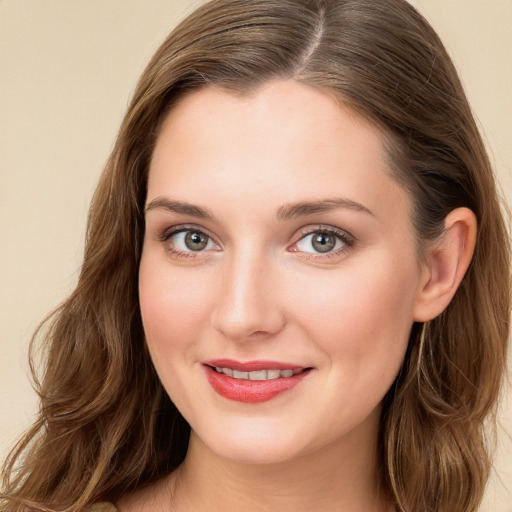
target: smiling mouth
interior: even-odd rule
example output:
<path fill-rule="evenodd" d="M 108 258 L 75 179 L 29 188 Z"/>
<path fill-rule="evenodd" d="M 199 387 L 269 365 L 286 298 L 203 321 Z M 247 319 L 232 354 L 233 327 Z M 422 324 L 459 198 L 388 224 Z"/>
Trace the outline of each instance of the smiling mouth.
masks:
<path fill-rule="evenodd" d="M 252 371 L 241 371 L 226 367 L 209 367 L 218 373 L 220 373 L 232 378 L 240 380 L 260 381 L 277 380 L 275 379 L 289 378 L 304 372 L 309 368 L 287 369 L 267 369 Z"/>
<path fill-rule="evenodd" d="M 294 365 L 269 361 L 255 361 L 243 363 L 225 359 L 223 360 L 213 360 L 203 363 L 208 381 L 214 390 L 223 397 L 232 401 L 247 403 L 259 403 L 268 401 L 291 390 L 306 378 L 313 371 L 313 367 L 302 367 Z"/>

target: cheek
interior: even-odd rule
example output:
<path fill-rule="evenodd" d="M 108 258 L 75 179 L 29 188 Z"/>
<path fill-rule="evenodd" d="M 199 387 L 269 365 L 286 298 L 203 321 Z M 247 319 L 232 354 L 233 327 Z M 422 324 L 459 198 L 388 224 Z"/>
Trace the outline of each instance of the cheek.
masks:
<path fill-rule="evenodd" d="M 139 296 L 142 319 L 146 341 L 152 361 L 164 387 L 182 412 L 187 412 L 190 404 L 194 403 L 195 385 L 187 377 L 187 373 L 197 360 L 197 352 L 200 347 L 197 341 L 202 338 L 201 330 L 205 328 L 206 311 L 208 307 L 207 293 L 210 288 L 204 284 L 204 279 L 200 271 L 188 273 L 179 268 L 170 268 L 168 262 L 162 260 L 149 251 L 142 259 L 139 271 Z"/>
<path fill-rule="evenodd" d="M 145 332 L 149 344 L 161 343 L 168 344 L 172 341 L 173 346 L 185 343 L 187 338 L 184 334 L 196 330 L 204 324 L 203 319 L 210 303 L 209 292 L 210 288 L 207 284 L 207 280 L 200 269 L 185 273 L 178 268 L 170 270 L 166 264 L 158 261 L 151 255 L 143 256 L 139 272 L 139 292 L 141 312 Z"/>
<path fill-rule="evenodd" d="M 339 273 L 328 273 L 314 280 L 304 279 L 301 284 L 301 294 L 297 293 L 296 312 L 297 318 L 302 318 L 302 324 L 309 332 L 309 337 L 315 340 L 335 364 L 351 367 L 350 374 L 364 367 L 368 375 L 368 367 L 372 367 L 378 374 L 398 371 L 404 356 L 413 322 L 414 292 L 411 285 L 416 275 L 414 260 L 408 265 L 397 268 L 391 262 L 382 259 L 376 264 L 355 265 L 341 269 Z"/>

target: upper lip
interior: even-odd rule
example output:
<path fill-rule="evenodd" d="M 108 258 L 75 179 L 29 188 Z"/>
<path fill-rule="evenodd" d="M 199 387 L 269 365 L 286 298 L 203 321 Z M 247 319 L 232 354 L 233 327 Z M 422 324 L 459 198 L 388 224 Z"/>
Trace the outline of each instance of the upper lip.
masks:
<path fill-rule="evenodd" d="M 213 359 L 211 360 L 203 361 L 203 364 L 213 367 L 229 368 L 235 370 L 248 372 L 252 371 L 271 370 L 293 370 L 310 368 L 307 366 L 283 362 L 258 360 L 243 362 L 227 359 Z"/>

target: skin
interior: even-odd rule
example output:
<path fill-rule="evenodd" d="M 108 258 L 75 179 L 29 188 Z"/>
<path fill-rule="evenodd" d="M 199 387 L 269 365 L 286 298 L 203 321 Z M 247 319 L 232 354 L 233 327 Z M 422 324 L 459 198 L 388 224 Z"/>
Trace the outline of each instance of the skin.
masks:
<path fill-rule="evenodd" d="M 206 510 L 343 510 L 348 512 L 393 510 L 379 486 L 377 463 L 377 438 L 381 400 L 393 382 L 403 360 L 412 323 L 437 315 L 449 302 L 472 255 L 471 215 L 462 209 L 447 223 L 447 245 L 434 245 L 427 258 L 420 258 L 411 218 L 411 198 L 391 176 L 379 130 L 320 91 L 290 80 L 269 83 L 250 96 L 239 97 L 211 87 L 186 95 L 171 112 L 161 128 L 150 167 L 146 208 L 146 228 L 139 280 L 141 311 L 148 345 L 159 379 L 193 430 L 186 460 L 176 472 L 149 488 L 126 497 L 117 504 L 121 510 L 163 510 Z M 288 362 L 313 369 L 295 388 L 258 405 L 228 400 L 214 391 L 205 375 L 204 361 L 218 358 Z M 173 228 L 206 233 L 208 242 L 204 250 L 191 251 Z M 311 234 L 326 229 L 334 230 L 335 249 L 320 254 L 311 243 Z M 304 202 L 324 206 L 316 212 L 304 207 Z M 184 202 L 197 208 L 183 209 Z"/>

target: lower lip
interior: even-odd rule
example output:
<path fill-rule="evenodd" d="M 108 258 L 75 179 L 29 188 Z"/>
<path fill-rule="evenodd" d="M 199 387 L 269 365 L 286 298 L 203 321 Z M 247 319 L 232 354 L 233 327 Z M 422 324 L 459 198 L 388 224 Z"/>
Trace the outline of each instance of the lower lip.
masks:
<path fill-rule="evenodd" d="M 246 403 L 259 403 L 268 401 L 294 388 L 309 373 L 308 369 L 294 376 L 263 381 L 254 381 L 242 379 L 236 379 L 228 376 L 222 373 L 217 372 L 208 366 L 206 366 L 206 372 L 209 383 L 217 393 L 226 398 L 234 401 Z"/>

